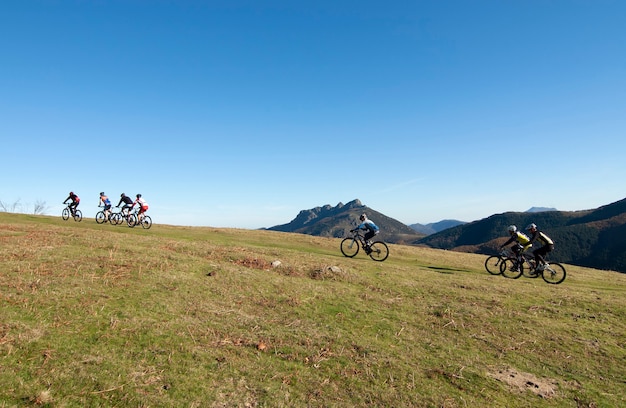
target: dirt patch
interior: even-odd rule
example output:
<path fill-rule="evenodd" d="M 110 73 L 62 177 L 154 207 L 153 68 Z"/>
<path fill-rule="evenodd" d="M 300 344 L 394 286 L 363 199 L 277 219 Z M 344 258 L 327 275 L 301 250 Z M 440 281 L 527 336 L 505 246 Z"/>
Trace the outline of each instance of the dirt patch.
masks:
<path fill-rule="evenodd" d="M 532 374 L 528 373 L 519 372 L 511 368 L 505 368 L 489 372 L 488 375 L 498 380 L 507 384 L 511 387 L 523 392 L 524 391 L 530 391 L 546 399 L 549 399 L 555 396 L 557 392 L 557 381 L 553 379 L 542 379 L 538 378 Z"/>

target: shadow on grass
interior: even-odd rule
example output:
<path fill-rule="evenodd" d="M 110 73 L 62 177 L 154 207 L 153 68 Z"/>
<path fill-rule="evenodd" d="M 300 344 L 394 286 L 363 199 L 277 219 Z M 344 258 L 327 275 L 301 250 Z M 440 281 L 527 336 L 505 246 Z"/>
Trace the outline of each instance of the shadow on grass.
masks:
<path fill-rule="evenodd" d="M 447 274 L 452 274 L 455 272 L 466 272 L 466 270 L 459 269 L 455 268 L 439 267 L 435 266 L 427 266 L 428 269 L 431 269 L 436 271 L 440 273 Z"/>

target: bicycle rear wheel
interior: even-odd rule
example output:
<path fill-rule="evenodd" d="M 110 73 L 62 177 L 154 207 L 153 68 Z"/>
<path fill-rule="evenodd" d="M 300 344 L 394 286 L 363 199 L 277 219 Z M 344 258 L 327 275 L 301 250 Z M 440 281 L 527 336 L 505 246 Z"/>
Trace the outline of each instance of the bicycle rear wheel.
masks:
<path fill-rule="evenodd" d="M 122 221 L 122 217 L 120 213 L 112 213 L 110 217 L 111 226 L 112 225 L 116 225 L 121 223 Z"/>
<path fill-rule="evenodd" d="M 566 270 L 561 264 L 557 263 L 549 263 L 542 272 L 542 276 L 545 282 L 552 284 L 558 284 L 564 281 L 566 277 Z"/>
<path fill-rule="evenodd" d="M 76 222 L 78 222 L 82 221 L 82 217 L 83 218 L 81 210 L 75 210 L 74 215 L 73 217 Z"/>
<path fill-rule="evenodd" d="M 500 266 L 503 261 L 501 257 L 500 256 L 492 255 L 487 258 L 485 262 L 485 267 L 488 273 L 492 274 L 493 275 L 498 275 L 502 273 L 500 269 Z"/>
<path fill-rule="evenodd" d="M 341 241 L 340 248 L 344 256 L 352 258 L 353 257 L 358 253 L 359 249 L 359 242 L 357 239 L 353 238 L 345 238 L 345 239 Z"/>
<path fill-rule="evenodd" d="M 522 276 L 524 265 L 517 265 L 518 263 L 515 258 L 508 258 L 501 263 L 500 268 L 501 272 L 504 277 L 512 279 L 516 279 Z M 511 270 L 517 268 L 517 270 Z"/>
<path fill-rule="evenodd" d="M 380 241 L 374 241 L 370 246 L 371 251 L 369 254 L 370 258 L 376 261 L 381 262 L 387 259 L 389 252 L 388 246 L 384 242 Z"/>

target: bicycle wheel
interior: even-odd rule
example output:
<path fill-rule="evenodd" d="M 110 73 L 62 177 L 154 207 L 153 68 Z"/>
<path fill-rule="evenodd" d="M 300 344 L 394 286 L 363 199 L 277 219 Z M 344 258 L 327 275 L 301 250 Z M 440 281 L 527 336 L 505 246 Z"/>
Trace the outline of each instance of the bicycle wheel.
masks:
<path fill-rule="evenodd" d="M 62 219 L 67 221 L 68 220 L 70 216 L 70 212 L 68 208 L 64 208 L 62 212 Z"/>
<path fill-rule="evenodd" d="M 558 263 L 549 263 L 542 272 L 542 276 L 545 282 L 552 284 L 558 284 L 564 281 L 566 277 L 566 271 L 564 267 Z"/>
<path fill-rule="evenodd" d="M 78 222 L 82 221 L 82 217 L 83 218 L 81 210 L 75 210 L 74 216 L 73 217 L 76 222 Z"/>
<path fill-rule="evenodd" d="M 96 222 L 99 224 L 101 224 L 105 222 L 106 221 L 106 217 L 103 211 L 99 211 L 96 215 Z"/>
<path fill-rule="evenodd" d="M 148 229 L 151 227 L 152 223 L 151 217 L 149 216 L 144 216 L 141 222 L 141 224 L 144 229 Z"/>
<path fill-rule="evenodd" d="M 370 246 L 371 251 L 369 254 L 370 258 L 376 261 L 381 262 L 388 258 L 389 252 L 388 246 L 384 242 L 380 241 L 374 241 Z"/>
<path fill-rule="evenodd" d="M 492 255 L 487 258 L 485 262 L 485 267 L 488 272 L 493 275 L 498 275 L 502 273 L 500 270 L 500 266 L 503 261 L 501 257 L 496 255 Z"/>
<path fill-rule="evenodd" d="M 516 279 L 520 277 L 523 273 L 523 269 L 524 269 L 523 265 L 519 265 L 519 270 L 510 270 L 517 266 L 518 261 L 514 258 L 507 258 L 501 263 L 500 267 L 501 273 L 504 277 L 512 279 Z"/>
<path fill-rule="evenodd" d="M 353 238 L 345 238 L 345 239 L 341 241 L 340 248 L 344 256 L 352 258 L 353 257 L 358 253 L 359 249 L 359 242 L 357 239 Z"/>
<path fill-rule="evenodd" d="M 126 222 L 127 220 L 127 225 L 132 228 L 133 227 L 137 224 L 137 216 L 134 214 L 129 214 L 127 217 Z"/>
<path fill-rule="evenodd" d="M 111 214 L 111 224 L 115 225 L 123 223 L 122 222 L 122 214 L 118 213 L 115 213 Z"/>

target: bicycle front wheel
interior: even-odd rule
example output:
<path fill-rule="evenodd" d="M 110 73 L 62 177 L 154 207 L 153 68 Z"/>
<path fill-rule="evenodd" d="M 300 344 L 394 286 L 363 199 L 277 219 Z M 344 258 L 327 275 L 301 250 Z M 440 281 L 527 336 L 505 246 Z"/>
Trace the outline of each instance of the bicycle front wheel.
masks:
<path fill-rule="evenodd" d="M 503 260 L 500 256 L 492 255 L 487 258 L 485 262 L 485 267 L 487 271 L 488 272 L 493 275 L 498 275 L 502 273 L 500 269 L 500 266 Z"/>
<path fill-rule="evenodd" d="M 375 261 L 381 262 L 387 259 L 389 252 L 388 246 L 384 242 L 380 241 L 374 241 L 370 246 L 370 251 L 369 256 Z"/>
<path fill-rule="evenodd" d="M 111 225 L 116 225 L 121 223 L 122 221 L 122 217 L 120 213 L 112 213 L 110 217 L 110 221 Z"/>
<path fill-rule="evenodd" d="M 96 215 L 96 222 L 99 224 L 101 224 L 105 222 L 106 221 L 106 217 L 103 211 L 99 211 Z"/>
<path fill-rule="evenodd" d="M 542 276 L 545 282 L 552 284 L 558 284 L 564 281 L 566 277 L 566 270 L 561 264 L 557 263 L 551 263 L 546 266 L 542 272 Z"/>
<path fill-rule="evenodd" d="M 82 221 L 82 217 L 83 218 L 81 210 L 75 210 L 74 216 L 73 217 L 76 222 L 78 222 Z"/>
<path fill-rule="evenodd" d="M 137 216 L 134 214 L 129 214 L 127 217 L 127 225 L 132 228 L 133 227 L 137 224 Z"/>
<path fill-rule="evenodd" d="M 70 216 L 70 212 L 68 208 L 64 208 L 62 212 L 62 219 L 67 221 L 68 220 Z"/>
<path fill-rule="evenodd" d="M 344 256 L 352 258 L 353 257 L 358 253 L 359 249 L 359 242 L 357 239 L 353 238 L 345 238 L 345 239 L 341 241 L 340 248 Z"/>
<path fill-rule="evenodd" d="M 148 229 L 151 227 L 152 223 L 150 216 L 144 216 L 141 222 L 141 224 L 144 229 Z"/>
<path fill-rule="evenodd" d="M 522 276 L 524 265 L 518 265 L 517 259 L 513 258 L 508 258 L 502 262 L 500 266 L 500 271 L 504 277 L 512 279 L 516 279 Z"/>

